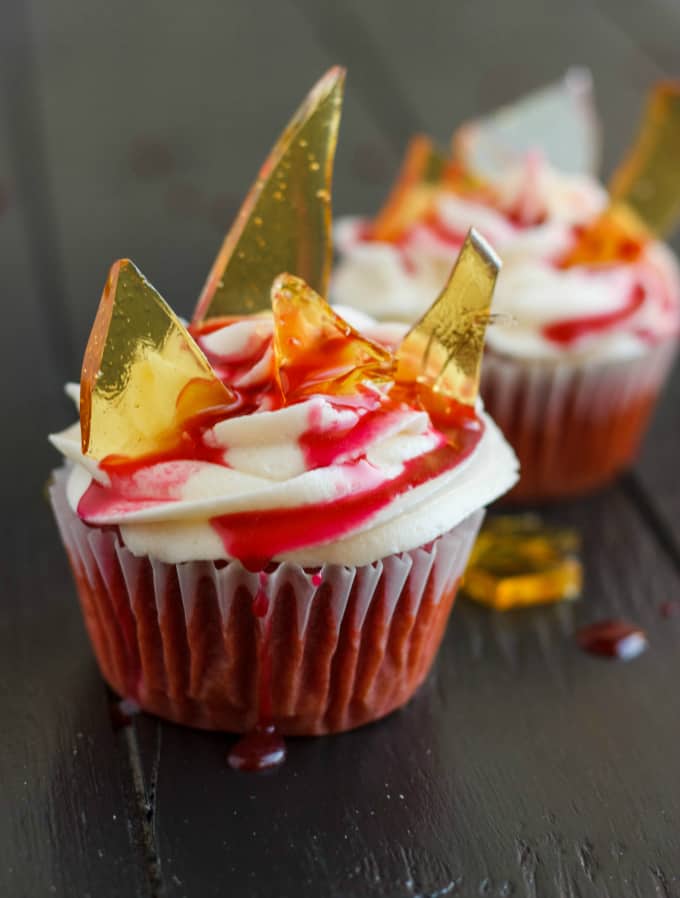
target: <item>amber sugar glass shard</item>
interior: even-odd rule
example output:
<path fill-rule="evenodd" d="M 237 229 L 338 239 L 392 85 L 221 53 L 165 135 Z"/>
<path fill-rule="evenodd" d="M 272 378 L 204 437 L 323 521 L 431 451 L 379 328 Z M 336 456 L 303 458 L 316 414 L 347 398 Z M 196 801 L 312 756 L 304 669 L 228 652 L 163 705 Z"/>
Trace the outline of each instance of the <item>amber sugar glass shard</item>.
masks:
<path fill-rule="evenodd" d="M 626 204 L 653 234 L 664 236 L 673 228 L 680 213 L 680 81 L 659 83 L 651 93 L 637 139 L 628 156 L 615 172 L 609 187 L 613 203 Z"/>
<path fill-rule="evenodd" d="M 578 265 L 600 266 L 635 262 L 642 252 L 649 239 L 649 233 L 637 216 L 627 205 L 620 203 L 612 203 L 605 211 L 581 230 L 573 246 L 559 263 L 559 267 L 566 268 Z"/>
<path fill-rule="evenodd" d="M 582 585 L 582 570 L 578 555 L 580 548 L 580 538 L 576 531 L 545 526 L 540 519 L 532 515 L 493 517 L 483 528 L 472 553 L 464 581 L 466 595 L 498 610 L 503 610 L 576 598 L 580 593 Z"/>
<path fill-rule="evenodd" d="M 395 183 L 382 209 L 375 218 L 370 228 L 369 235 L 371 239 L 388 242 L 397 242 L 410 225 L 426 216 L 430 210 L 447 168 L 447 161 L 426 135 L 416 135 L 411 139 Z"/>
<path fill-rule="evenodd" d="M 171 448 L 181 434 L 182 425 L 190 418 L 210 408 L 229 404 L 234 397 L 217 378 L 203 354 L 164 300 L 129 260 L 121 260 L 112 265 L 84 356 L 81 377 L 80 407 L 82 451 L 97 459 L 112 456 L 134 457 Z"/>
<path fill-rule="evenodd" d="M 288 274 L 282 274 L 274 282 L 271 299 L 274 317 L 274 349 L 278 381 L 286 402 L 293 402 L 316 393 L 340 396 L 354 394 L 360 390 L 362 385 L 377 387 L 392 384 L 394 372 L 394 359 L 389 351 L 362 336 L 334 312 L 332 308 L 301 279 Z"/>
<path fill-rule="evenodd" d="M 195 322 L 214 317 L 247 314 L 269 309 L 271 284 L 281 271 L 290 271 L 302 277 L 318 292 L 325 295 L 332 257 L 331 224 L 331 192 L 333 165 L 341 112 L 345 70 L 335 66 L 316 84 L 277 141 L 264 164 L 219 252 L 200 297 L 194 317 Z"/>
<path fill-rule="evenodd" d="M 581 232 L 574 247 L 562 262 L 565 267 L 578 264 L 606 264 L 635 261 L 652 235 L 663 236 L 673 228 L 680 213 L 680 82 L 662 82 L 652 91 L 638 136 L 632 148 L 611 179 L 610 188 L 611 203 L 607 210 Z"/>
<path fill-rule="evenodd" d="M 478 392 L 485 333 L 489 318 L 493 291 L 501 264 L 492 247 L 472 228 L 468 234 L 447 284 L 432 306 L 407 334 L 398 349 L 397 381 L 401 383 L 419 383 L 462 404 L 474 405 Z"/>

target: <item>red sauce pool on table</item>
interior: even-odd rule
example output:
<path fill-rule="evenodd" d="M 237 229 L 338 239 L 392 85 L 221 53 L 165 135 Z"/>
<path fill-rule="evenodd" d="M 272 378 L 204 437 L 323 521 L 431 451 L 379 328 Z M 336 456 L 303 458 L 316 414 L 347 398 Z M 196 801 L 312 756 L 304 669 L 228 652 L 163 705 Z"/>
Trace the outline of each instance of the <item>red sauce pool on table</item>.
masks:
<path fill-rule="evenodd" d="M 576 633 L 576 638 L 579 645 L 586 652 L 604 657 L 622 660 L 631 660 L 646 650 L 648 643 L 645 632 L 639 627 L 627 621 L 614 619 L 608 619 L 580 628 Z"/>
<path fill-rule="evenodd" d="M 250 772 L 258 772 L 274 768 L 282 764 L 286 757 L 286 746 L 283 737 L 277 733 L 274 725 L 258 725 L 254 730 L 240 738 L 232 748 L 228 755 L 228 764 L 232 769 Z"/>

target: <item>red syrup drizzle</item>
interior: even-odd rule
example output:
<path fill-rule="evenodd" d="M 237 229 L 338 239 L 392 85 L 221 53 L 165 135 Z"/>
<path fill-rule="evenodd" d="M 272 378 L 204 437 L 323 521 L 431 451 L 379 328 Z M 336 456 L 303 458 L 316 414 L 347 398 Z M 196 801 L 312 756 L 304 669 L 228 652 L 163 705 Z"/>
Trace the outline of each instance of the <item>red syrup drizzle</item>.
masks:
<path fill-rule="evenodd" d="M 174 471 L 169 466 L 163 485 L 155 477 L 153 495 L 145 496 L 135 478 L 136 474 L 149 466 L 178 461 L 208 462 L 214 464 L 224 465 L 224 447 L 207 445 L 203 438 L 204 433 L 220 421 L 240 413 L 241 404 L 239 396 L 232 405 L 208 409 L 185 422 L 175 444 L 168 449 L 132 458 L 126 456 L 110 455 L 100 461 L 99 466 L 108 476 L 110 484 L 106 487 L 93 479 L 78 503 L 78 515 L 87 522 L 132 504 L 131 510 L 139 510 L 147 505 L 156 505 L 176 499 L 175 490 L 186 480 L 186 472 Z"/>
<path fill-rule="evenodd" d="M 255 772 L 271 769 L 283 763 L 286 757 L 286 748 L 285 741 L 271 721 L 273 716 L 272 699 L 271 619 L 271 615 L 268 616 L 269 600 L 266 589 L 268 581 L 268 574 L 262 570 L 259 574 L 260 585 L 253 600 L 252 609 L 254 616 L 263 620 L 263 628 L 259 650 L 260 680 L 258 690 L 258 712 L 259 720 L 253 730 L 240 738 L 232 748 L 227 758 L 229 766 L 236 770 Z"/>
<path fill-rule="evenodd" d="M 628 622 L 621 620 L 604 620 L 594 624 L 580 628 L 576 633 L 577 642 L 581 648 L 591 654 L 622 660 L 631 660 L 647 649 L 648 643 L 644 630 Z"/>
<path fill-rule="evenodd" d="M 628 319 L 638 311 L 645 301 L 645 292 L 642 286 L 638 284 L 634 287 L 626 304 L 620 309 L 610 312 L 557 321 L 544 327 L 542 331 L 544 338 L 563 345 L 571 343 L 585 336 L 598 333 L 606 330 Z"/>
<path fill-rule="evenodd" d="M 302 548 L 309 543 L 309 534 L 314 532 L 317 542 L 328 542 L 347 534 L 371 518 L 398 496 L 454 468 L 470 455 L 479 440 L 480 432 L 462 431 L 469 437 L 456 446 L 445 444 L 421 456 L 405 462 L 399 475 L 374 487 L 332 501 L 299 506 L 294 509 L 282 508 L 235 513 L 212 518 L 211 522 L 221 537 L 229 555 L 240 559 L 245 566 L 252 570 L 261 568 L 273 557 Z M 363 476 L 367 462 L 361 459 L 344 467 L 357 469 L 359 480 Z"/>

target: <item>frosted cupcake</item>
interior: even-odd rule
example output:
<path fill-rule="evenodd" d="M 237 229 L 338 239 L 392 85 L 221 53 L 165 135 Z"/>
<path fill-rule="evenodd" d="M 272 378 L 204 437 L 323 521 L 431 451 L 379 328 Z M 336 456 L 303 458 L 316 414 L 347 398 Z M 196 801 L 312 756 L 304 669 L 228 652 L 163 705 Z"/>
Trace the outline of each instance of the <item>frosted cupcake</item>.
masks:
<path fill-rule="evenodd" d="M 272 152 L 210 274 L 192 325 L 187 330 L 129 260 L 115 263 L 110 273 L 85 355 L 80 386 L 80 421 L 51 440 L 68 461 L 55 475 L 51 497 L 101 672 L 114 690 L 149 711 L 182 724 L 238 732 L 319 734 L 352 728 L 385 715 L 408 700 L 425 677 L 434 659 L 485 505 L 513 485 L 518 474 L 515 456 L 476 398 L 481 347 L 497 262 L 482 240 L 472 235 L 445 289 L 422 324 L 391 350 L 349 327 L 299 276 L 269 274 L 295 246 L 304 275 L 322 280 L 328 254 L 329 123 L 337 122 L 341 73 L 335 71 L 317 87 Z M 443 313 L 458 324 L 456 349 L 436 326 Z M 272 221 L 292 227 L 280 243 L 269 226 Z M 271 255 L 248 264 L 263 246 Z M 295 159 L 304 149 L 305 176 Z M 273 197 L 291 189 L 290 203 Z M 307 216 L 294 207 L 303 195 Z M 309 169 L 310 151 L 321 163 Z"/>
<path fill-rule="evenodd" d="M 490 151 L 481 152 L 481 129 L 469 125 L 455 141 L 459 151 L 453 160 L 440 160 L 424 137 L 413 142 L 398 184 L 386 206 L 374 222 L 344 221 L 337 228 L 341 258 L 333 280 L 332 298 L 342 304 L 353 298 L 359 308 L 380 319 L 412 320 L 420 314 L 427 295 L 440 283 L 469 226 L 479 228 L 498 250 L 504 262 L 492 309 L 500 318 L 488 332 L 482 390 L 487 407 L 521 458 L 522 479 L 511 495 L 517 499 L 538 500 L 580 493 L 601 485 L 631 463 L 650 414 L 674 358 L 680 321 L 680 277 L 673 253 L 651 234 L 667 229 L 675 213 L 676 194 L 665 182 L 658 208 L 640 197 L 639 184 L 644 180 L 647 188 L 666 176 L 659 150 L 665 143 L 679 151 L 676 126 L 677 89 L 664 85 L 655 92 L 638 146 L 613 181 L 609 194 L 585 171 L 560 172 L 539 152 L 505 152 L 502 165 L 486 166 L 483 177 L 472 171 L 472 159 L 481 168 Z M 656 123 L 662 119 L 672 123 L 660 132 Z"/>

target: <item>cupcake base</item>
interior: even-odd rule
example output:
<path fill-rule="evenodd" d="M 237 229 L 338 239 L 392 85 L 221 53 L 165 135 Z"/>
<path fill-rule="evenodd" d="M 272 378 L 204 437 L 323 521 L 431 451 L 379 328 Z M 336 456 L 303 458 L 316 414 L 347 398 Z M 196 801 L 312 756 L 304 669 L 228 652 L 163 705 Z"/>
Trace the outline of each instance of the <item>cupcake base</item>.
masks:
<path fill-rule="evenodd" d="M 242 733 L 265 721 L 282 733 L 294 735 L 320 734 L 350 729 L 384 716 L 408 701 L 427 675 L 443 635 L 456 591 L 484 513 L 480 510 L 426 546 L 357 568 L 335 565 L 309 570 L 290 563 L 273 564 L 265 571 L 251 573 L 238 562 L 190 562 L 174 565 L 134 555 L 124 546 L 116 528 L 87 527 L 69 507 L 65 494 L 66 469 L 56 472 L 49 495 L 72 569 L 90 638 L 104 679 L 119 695 L 135 700 L 143 709 L 183 725 Z"/>
<path fill-rule="evenodd" d="M 547 501 L 587 493 L 606 484 L 632 464 L 662 386 L 675 358 L 677 340 L 673 338 L 655 347 L 639 358 L 620 361 L 579 365 L 567 362 L 552 363 L 508 357 L 487 349 L 484 361 L 481 390 L 486 408 L 518 455 L 521 468 L 521 479 L 503 501 L 526 502 Z"/>

